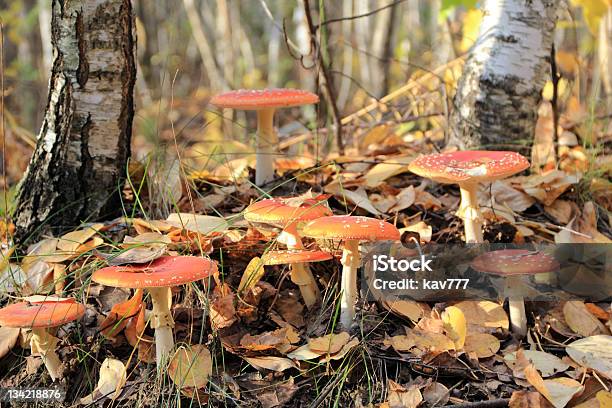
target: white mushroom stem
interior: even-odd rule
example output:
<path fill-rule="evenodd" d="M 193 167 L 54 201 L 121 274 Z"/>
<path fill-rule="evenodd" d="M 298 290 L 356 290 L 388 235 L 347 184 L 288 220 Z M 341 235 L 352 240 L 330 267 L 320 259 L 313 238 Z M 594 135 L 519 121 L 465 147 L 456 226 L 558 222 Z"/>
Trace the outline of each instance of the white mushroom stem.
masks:
<path fill-rule="evenodd" d="M 55 350 L 58 343 L 59 339 L 50 334 L 46 328 L 32 328 L 32 334 L 30 344 L 32 355 L 37 355 L 41 356 L 42 360 L 46 367 L 53 381 L 63 377 L 63 366 Z"/>
<path fill-rule="evenodd" d="M 320 293 L 315 279 L 308 265 L 303 263 L 293 263 L 291 266 L 291 279 L 299 288 L 305 304 L 309 309 L 316 305 L 320 297 Z M 304 248 L 300 237 L 297 230 L 297 223 L 291 223 L 282 231 L 278 238 L 278 240 L 286 245 L 289 250 L 303 250 Z"/>
<path fill-rule="evenodd" d="M 477 197 L 478 183 L 467 183 L 465 184 L 460 184 L 461 203 L 457 212 L 457 216 L 463 219 L 466 243 L 482 243 L 483 241 L 482 227 L 483 227 L 482 215 L 480 211 Z"/>
<path fill-rule="evenodd" d="M 256 185 L 261 186 L 274 179 L 274 165 L 275 153 L 277 152 L 278 136 L 274 130 L 273 121 L 275 109 L 271 108 L 257 110 L 257 122 L 258 126 L 257 135 L 256 162 Z"/>
<path fill-rule="evenodd" d="M 520 294 L 523 284 L 521 278 L 518 276 L 508 276 L 506 282 L 506 287 L 509 294 L 508 299 L 510 322 L 511 329 L 515 336 L 522 338 L 527 334 L 527 318 L 525 310 L 524 297 Z"/>
<path fill-rule="evenodd" d="M 355 315 L 355 305 L 357 301 L 357 277 L 361 259 L 359 251 L 359 240 L 346 240 L 341 261 L 343 266 L 341 279 L 340 316 L 340 326 L 345 329 L 349 329 L 354 321 Z"/>
<path fill-rule="evenodd" d="M 175 324 L 170 311 L 171 301 L 171 289 L 168 287 L 160 287 L 158 288 L 148 288 L 152 300 L 153 308 L 151 320 L 151 326 L 155 331 L 156 362 L 158 367 L 160 367 L 167 362 L 168 357 L 174 346 L 173 329 Z"/>

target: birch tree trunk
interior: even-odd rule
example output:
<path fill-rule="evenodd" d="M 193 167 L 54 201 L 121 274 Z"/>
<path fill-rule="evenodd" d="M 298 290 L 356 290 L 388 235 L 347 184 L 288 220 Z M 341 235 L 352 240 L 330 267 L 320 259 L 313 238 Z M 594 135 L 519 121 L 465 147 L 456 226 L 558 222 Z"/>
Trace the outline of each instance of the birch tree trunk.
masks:
<path fill-rule="evenodd" d="M 484 13 L 479 36 L 467 59 L 454 101 L 454 107 L 450 120 L 448 144 L 466 148 L 508 149 L 509 145 L 530 144 L 534 134 L 538 106 L 541 99 L 541 91 L 550 71 L 550 59 L 558 2 L 554 0 L 484 0 Z"/>
<path fill-rule="evenodd" d="M 119 196 L 129 155 L 134 108 L 133 91 L 136 75 L 135 60 L 136 34 L 131 0 L 52 0 L 51 38 L 53 47 L 53 59 L 46 110 L 35 150 L 19 189 L 16 208 L 15 220 L 18 242 L 51 229 L 60 230 L 77 225 L 82 221 L 114 213 L 120 208 Z"/>

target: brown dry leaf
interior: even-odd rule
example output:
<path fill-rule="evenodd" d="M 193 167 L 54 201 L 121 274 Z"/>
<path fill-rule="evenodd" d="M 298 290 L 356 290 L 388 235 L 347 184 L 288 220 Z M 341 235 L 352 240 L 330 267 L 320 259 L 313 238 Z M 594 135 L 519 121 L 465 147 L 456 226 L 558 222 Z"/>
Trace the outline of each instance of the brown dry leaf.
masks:
<path fill-rule="evenodd" d="M 588 311 L 596 317 L 601 320 L 607 321 L 610 320 L 610 313 L 606 311 L 597 305 L 593 303 L 585 303 L 585 305 Z"/>
<path fill-rule="evenodd" d="M 550 205 L 544 207 L 545 212 L 551 216 L 559 222 L 559 223 L 566 224 L 570 222 L 574 212 L 574 208 L 575 204 L 565 200 L 557 199 Z"/>
<path fill-rule="evenodd" d="M 377 187 L 387 179 L 391 177 L 408 171 L 408 166 L 415 156 L 411 155 L 409 156 L 397 156 L 377 164 L 368 171 L 364 176 L 366 183 L 366 187 L 371 188 Z"/>
<path fill-rule="evenodd" d="M 272 356 L 263 356 L 261 357 L 243 357 L 247 362 L 257 369 L 265 369 L 277 372 L 281 372 L 291 368 L 297 368 L 296 364 L 291 360 L 289 358 Z"/>
<path fill-rule="evenodd" d="M 586 367 L 593 369 L 612 380 L 612 336 L 604 335 L 597 335 L 578 340 L 571 343 L 566 347 L 567 354 L 576 362 Z"/>
<path fill-rule="evenodd" d="M 299 336 L 291 326 L 287 326 L 273 331 L 269 331 L 258 335 L 245 334 L 240 341 L 241 346 L 248 350 L 256 351 L 260 351 L 272 349 L 277 349 L 280 351 L 286 350 L 288 345 L 295 343 L 299 341 Z"/>
<path fill-rule="evenodd" d="M 462 350 L 466 341 L 467 327 L 466 319 L 461 309 L 454 306 L 449 306 L 443 311 L 441 316 L 447 336 L 454 342 L 455 349 Z"/>
<path fill-rule="evenodd" d="M 449 400 L 450 396 L 450 390 L 443 384 L 438 382 L 434 382 L 424 387 L 422 393 L 424 401 L 431 407 L 439 406 L 443 406 L 447 404 Z"/>
<path fill-rule="evenodd" d="M 408 331 L 407 335 L 394 336 L 385 340 L 385 344 L 388 344 L 398 351 L 408 351 L 414 348 L 418 349 L 422 352 L 442 352 L 456 349 L 455 348 L 454 342 L 449 338 L 443 334 L 426 331 L 419 329 L 413 329 Z"/>
<path fill-rule="evenodd" d="M 323 353 L 316 352 L 310 349 L 309 344 L 304 345 L 299 347 L 291 352 L 287 354 L 287 357 L 299 361 L 311 360 L 320 358 Z"/>
<path fill-rule="evenodd" d="M 255 286 L 260 280 L 264 274 L 265 270 L 264 269 L 262 260 L 258 257 L 254 257 L 249 263 L 246 268 L 241 278 L 238 290 L 239 293 L 243 293 L 255 287 Z"/>
<path fill-rule="evenodd" d="M 332 355 L 325 355 L 321 358 L 320 362 L 327 362 L 331 360 L 340 360 L 344 358 L 350 351 L 360 343 L 358 339 L 356 338 L 352 338 L 348 343 L 343 346 L 341 350 L 337 353 Z"/>
<path fill-rule="evenodd" d="M 415 301 L 411 300 L 394 300 L 392 301 L 383 301 L 382 303 L 384 307 L 393 313 L 406 318 L 414 322 L 416 322 L 423 317 L 424 317 L 425 313 L 429 311 L 429 306 L 425 304 L 421 304 Z"/>
<path fill-rule="evenodd" d="M 545 205 L 550 205 L 571 186 L 578 183 L 580 180 L 580 176 L 576 175 L 571 175 L 559 170 L 553 170 L 539 175 L 534 175 L 523 178 L 522 179 L 521 187 L 525 192 Z"/>
<path fill-rule="evenodd" d="M 103 224 L 95 224 L 91 226 L 80 230 L 70 232 L 60 237 L 57 243 L 57 250 L 67 253 L 75 253 L 79 247 L 81 245 L 90 240 L 103 226 Z"/>
<path fill-rule="evenodd" d="M 50 264 L 41 260 L 38 260 L 27 264 L 27 267 L 23 268 L 24 273 L 25 271 L 26 280 L 25 284 L 27 293 L 51 293 L 54 288 L 53 275 L 54 267 Z"/>
<path fill-rule="evenodd" d="M 566 323 L 574 332 L 585 337 L 601 334 L 609 334 L 609 332 L 603 324 L 592 314 L 589 311 L 583 301 L 567 301 L 563 307 L 563 311 Z"/>
<path fill-rule="evenodd" d="M 171 359 L 168 366 L 168 374 L 175 385 L 179 388 L 204 388 L 208 383 L 208 378 L 212 372 L 213 367 L 211 355 L 208 349 L 203 344 L 196 344 L 185 347 L 181 346 L 177 350 Z"/>
<path fill-rule="evenodd" d="M 533 143 L 531 151 L 531 160 L 532 168 L 539 170 L 542 168 L 546 169 L 555 169 L 556 159 L 554 137 L 554 123 L 552 115 L 552 108 L 550 102 L 546 101 L 539 106 Z"/>
<path fill-rule="evenodd" d="M 156 232 L 147 232 L 134 237 L 126 236 L 122 245 L 125 251 L 117 255 L 113 254 L 111 255 L 99 254 L 107 261 L 109 265 L 121 265 L 134 263 L 139 264 L 150 262 L 165 254 L 167 249 L 168 245 L 172 243 L 171 239 L 167 236 Z"/>
<path fill-rule="evenodd" d="M 612 240 L 607 237 L 598 231 L 597 226 L 597 213 L 594 203 L 590 201 L 583 205 L 581 214 L 568 223 L 565 229 L 563 229 L 555 235 L 555 243 L 612 243 Z"/>
<path fill-rule="evenodd" d="M 177 228 L 186 230 L 195 233 L 201 234 L 205 236 L 213 232 L 222 232 L 228 229 L 229 225 L 224 218 L 212 216 L 187 213 L 171 213 L 165 221 Z"/>
<path fill-rule="evenodd" d="M 285 381 L 280 381 L 273 384 L 267 383 L 259 389 L 262 391 L 256 393 L 257 400 L 260 402 L 263 408 L 283 407 L 287 406 L 299 388 L 294 382 L 293 377 L 289 377 L 289 379 Z"/>
<path fill-rule="evenodd" d="M 527 364 L 524 373 L 528 382 L 550 402 L 552 403 L 555 408 L 564 408 L 571 399 L 577 394 L 583 391 L 584 387 L 578 382 L 572 379 L 565 377 L 543 380 L 533 364 Z M 517 354 L 517 360 L 520 364 L 522 359 L 526 359 L 521 350 Z"/>
<path fill-rule="evenodd" d="M 209 317 L 213 326 L 218 329 L 225 328 L 230 326 L 237 321 L 237 318 L 235 306 L 235 295 L 227 284 L 223 284 L 215 287 L 213 291 L 213 296 L 209 304 Z"/>
<path fill-rule="evenodd" d="M 278 298 L 275 304 L 275 308 L 285 321 L 294 326 L 298 328 L 303 327 L 305 324 L 303 311 L 304 307 L 297 299 L 295 296 L 282 296 Z M 286 294 L 285 292 L 282 294 Z"/>
<path fill-rule="evenodd" d="M 144 334 L 146 324 L 145 319 L 145 309 L 143 306 L 137 315 L 130 319 L 124 331 L 125 336 L 129 344 L 134 347 L 138 347 L 138 359 L 146 363 L 154 363 L 156 360 L 154 339 L 151 337 Z"/>
<path fill-rule="evenodd" d="M 563 372 L 569 368 L 569 365 L 564 362 L 559 358 L 549 353 L 535 350 L 523 350 L 523 354 L 528 362 L 533 365 L 540 373 L 542 377 L 549 377 L 559 373 Z M 517 359 L 517 352 L 513 352 L 505 355 L 504 357 L 504 361 L 513 372 L 516 377 L 521 378 L 525 377 L 518 366 Z"/>
<path fill-rule="evenodd" d="M 374 206 L 370 200 L 364 188 L 360 187 L 354 191 L 349 190 L 342 185 L 336 180 L 325 186 L 323 190 L 327 193 L 333 194 L 341 203 L 345 203 L 347 201 L 365 210 L 374 215 L 382 215 Z"/>
<path fill-rule="evenodd" d="M 400 384 L 388 379 L 388 401 L 387 403 L 389 408 L 415 408 L 422 402 L 423 398 L 419 389 L 416 385 L 412 385 L 407 388 L 405 388 Z"/>
<path fill-rule="evenodd" d="M 391 195 L 384 196 L 380 194 L 370 194 L 369 197 L 370 200 L 376 209 L 382 213 L 388 213 L 392 207 L 397 203 L 397 199 L 395 196 Z"/>
<path fill-rule="evenodd" d="M 133 297 L 124 302 L 118 303 L 112 307 L 109 313 L 105 319 L 100 325 L 100 330 L 103 335 L 108 338 L 113 338 L 126 327 L 130 318 L 136 317 L 142 307 L 142 302 L 143 290 L 138 288 L 135 292 Z"/>
<path fill-rule="evenodd" d="M 309 339 L 308 345 L 311 350 L 323 354 L 334 354 L 340 351 L 348 342 L 350 338 L 349 333 L 345 332 L 341 332 L 337 334 L 329 334 L 322 337 L 314 338 Z"/>
<path fill-rule="evenodd" d="M 130 219 L 134 228 L 138 234 L 143 234 L 148 232 L 152 232 L 163 233 L 168 232 L 174 228 L 174 227 L 165 221 L 159 220 L 146 220 L 138 218 Z"/>
<path fill-rule="evenodd" d="M 110 358 L 106 358 L 101 365 L 99 375 L 99 379 L 97 386 L 91 394 L 80 399 L 80 404 L 91 404 L 99 398 L 103 396 L 114 400 L 120 393 L 122 388 L 125 384 L 127 379 L 126 368 L 122 362 L 118 360 Z"/>
<path fill-rule="evenodd" d="M 437 210 L 442 208 L 442 204 L 441 201 L 431 194 L 418 188 L 415 191 L 415 199 L 414 204 L 422 206 L 424 209 L 428 210 L 432 209 Z"/>
<path fill-rule="evenodd" d="M 464 350 L 468 355 L 472 355 L 478 358 L 485 358 L 493 356 L 499 351 L 500 345 L 500 341 L 493 335 L 486 333 L 475 333 L 466 335 Z"/>
<path fill-rule="evenodd" d="M 463 301 L 453 305 L 462 310 L 468 324 L 475 325 L 487 328 L 498 328 L 509 329 L 509 321 L 505 311 L 501 305 L 497 303 L 489 301 Z"/>
<path fill-rule="evenodd" d="M 546 408 L 550 405 L 542 396 L 539 392 L 519 391 L 514 391 L 510 399 L 509 404 L 509 408 Z"/>
<path fill-rule="evenodd" d="M 523 192 L 513 188 L 509 180 L 498 180 L 488 186 L 484 186 L 479 191 L 478 198 L 481 206 L 492 206 L 492 202 L 503 208 L 508 208 L 515 212 L 522 212 L 534 204 L 535 200 L 530 196 Z"/>
<path fill-rule="evenodd" d="M 21 330 L 20 328 L 0 327 L 0 358 L 4 357 L 17 343 L 17 341 L 20 335 Z"/>
<path fill-rule="evenodd" d="M 411 185 L 405 188 L 404 188 L 397 194 L 396 198 L 396 202 L 389 210 L 389 212 L 398 212 L 408 208 L 413 205 L 416 199 L 416 193 L 414 188 L 415 187 Z"/>

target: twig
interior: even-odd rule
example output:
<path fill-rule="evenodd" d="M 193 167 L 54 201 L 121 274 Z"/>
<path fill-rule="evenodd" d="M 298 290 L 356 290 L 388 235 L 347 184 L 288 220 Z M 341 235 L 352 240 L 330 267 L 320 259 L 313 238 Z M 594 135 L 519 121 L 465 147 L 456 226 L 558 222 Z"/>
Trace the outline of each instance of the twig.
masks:
<path fill-rule="evenodd" d="M 381 7 L 359 15 L 349 16 L 337 18 L 326 20 L 314 26 L 315 31 L 324 26 L 333 23 L 340 22 L 348 20 L 353 20 L 374 15 L 375 14 L 388 8 L 393 7 L 407 0 L 397 0 L 393 2 Z"/>
<path fill-rule="evenodd" d="M 488 400 L 484 401 L 472 402 L 461 404 L 447 405 L 443 408 L 497 408 L 508 407 L 510 399 L 495 399 L 493 400 Z"/>
<path fill-rule="evenodd" d="M 551 101 L 552 110 L 553 118 L 553 141 L 558 141 L 558 127 L 559 121 L 558 98 L 558 87 L 560 79 L 561 78 L 556 65 L 556 50 L 554 41 L 551 48 L 550 64 L 551 68 L 551 73 L 553 88 L 553 93 Z"/>
<path fill-rule="evenodd" d="M 310 7 L 309 0 L 303 0 L 304 3 L 305 15 L 309 31 L 311 43 L 311 52 L 314 52 L 318 67 L 323 75 L 322 85 L 324 92 L 323 92 L 329 106 L 331 107 L 332 113 L 336 128 L 336 141 L 339 154 L 344 156 L 344 145 L 342 135 L 342 123 L 339 110 L 336 103 L 335 93 L 333 88 L 331 75 L 328 68 L 323 59 L 323 55 L 320 49 L 320 45 L 316 38 L 316 29 L 313 22 Z"/>

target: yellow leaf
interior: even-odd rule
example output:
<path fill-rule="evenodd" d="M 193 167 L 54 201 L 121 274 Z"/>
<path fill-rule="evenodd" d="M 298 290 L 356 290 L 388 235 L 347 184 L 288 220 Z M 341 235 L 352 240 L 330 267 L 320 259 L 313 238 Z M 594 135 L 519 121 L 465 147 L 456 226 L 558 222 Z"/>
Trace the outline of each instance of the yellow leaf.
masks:
<path fill-rule="evenodd" d="M 454 343 L 457 350 L 461 350 L 464 346 L 466 340 L 467 328 L 467 323 L 463 312 L 458 308 L 454 306 L 448 306 L 443 312 L 441 317 L 444 323 L 444 328 L 448 336 Z"/>
<path fill-rule="evenodd" d="M 582 7 L 585 20 L 589 29 L 593 35 L 597 35 L 601 18 L 606 14 L 608 6 L 610 5 L 608 0 L 571 0 L 572 5 L 576 7 Z"/>
<path fill-rule="evenodd" d="M 238 289 L 238 293 L 243 293 L 255 287 L 264 274 L 263 261 L 258 257 L 254 257 L 249 263 L 245 269 L 240 282 Z"/>
<path fill-rule="evenodd" d="M 182 346 L 176 352 L 170 361 L 168 368 L 168 373 L 175 385 L 180 388 L 202 388 L 206 386 L 208 382 L 208 378 L 212 371 L 212 359 L 209 351 L 204 345 L 198 344 L 186 347 Z"/>
<path fill-rule="evenodd" d="M 502 306 L 497 303 L 489 301 L 463 301 L 454 305 L 455 306 L 462 310 L 467 322 L 471 324 L 488 328 L 500 328 L 509 329 L 509 320 Z"/>
<path fill-rule="evenodd" d="M 478 358 L 485 358 L 490 357 L 496 354 L 500 347 L 500 342 L 495 336 L 485 333 L 474 333 L 466 336 L 464 348 L 465 352 L 469 354 L 474 354 Z"/>

